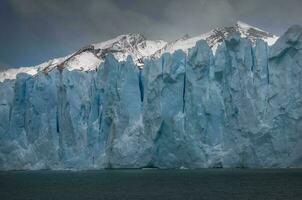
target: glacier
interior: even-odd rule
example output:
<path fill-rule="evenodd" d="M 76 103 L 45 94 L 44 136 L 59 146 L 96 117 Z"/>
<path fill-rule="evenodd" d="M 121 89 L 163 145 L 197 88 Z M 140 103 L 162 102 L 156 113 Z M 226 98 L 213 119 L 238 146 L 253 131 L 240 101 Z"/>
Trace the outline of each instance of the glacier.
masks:
<path fill-rule="evenodd" d="M 34 75 L 19 73 L 15 80 L 6 80 L 0 84 L 0 170 L 76 169 L 135 168 L 153 167 L 158 168 L 194 168 L 249 167 L 253 168 L 286 167 L 302 167 L 302 26 L 293 26 L 271 47 L 258 38 L 254 43 L 247 38 L 242 38 L 239 33 L 232 34 L 220 44 L 214 56 L 207 42 L 201 39 L 187 54 L 180 49 L 172 54 L 166 52 L 158 59 L 145 60 L 143 69 L 138 68 L 130 56 L 124 61 L 119 62 L 113 55 L 109 54 L 103 63 L 95 70 L 88 71 L 72 70 L 60 67 L 46 73 L 41 71 Z"/>

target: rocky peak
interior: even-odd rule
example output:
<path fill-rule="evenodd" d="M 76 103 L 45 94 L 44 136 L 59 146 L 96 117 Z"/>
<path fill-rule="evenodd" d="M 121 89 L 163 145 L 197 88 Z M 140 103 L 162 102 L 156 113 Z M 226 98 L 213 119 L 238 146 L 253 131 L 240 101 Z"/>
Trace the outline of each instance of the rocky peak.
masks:
<path fill-rule="evenodd" d="M 194 37 L 187 35 L 171 42 L 167 42 L 162 40 L 149 40 L 141 34 L 137 33 L 122 35 L 107 41 L 90 45 L 72 54 L 65 57 L 54 59 L 36 66 L 20 68 L 5 71 L 0 73 L 0 81 L 7 79 L 15 79 L 18 73 L 28 73 L 32 75 L 36 74 L 39 71 L 48 71 L 58 66 L 62 68 L 66 68 L 69 70 L 77 70 L 88 71 L 95 70 L 100 64 L 104 62 L 106 56 L 111 53 L 119 61 L 125 61 L 129 55 L 131 56 L 135 64 L 140 67 L 144 66 L 144 59 L 159 58 L 164 53 L 172 53 L 178 50 L 182 50 L 187 54 L 189 49 L 193 48 L 199 40 L 205 40 L 215 53 L 218 46 L 229 36 L 236 32 L 240 33 L 240 36 L 248 39 L 255 43 L 256 39 L 262 39 L 270 45 L 274 44 L 278 37 L 257 28 L 241 22 L 237 22 L 234 26 L 229 27 L 217 28 L 207 33 Z"/>

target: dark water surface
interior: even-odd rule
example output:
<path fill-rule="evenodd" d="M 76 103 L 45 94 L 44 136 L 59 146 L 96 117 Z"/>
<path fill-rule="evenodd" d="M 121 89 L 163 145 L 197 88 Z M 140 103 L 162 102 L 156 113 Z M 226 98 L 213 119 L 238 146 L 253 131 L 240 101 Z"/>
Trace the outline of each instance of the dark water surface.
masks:
<path fill-rule="evenodd" d="M 302 169 L 296 169 L 273 170 L 269 169 L 262 170 L 224 169 L 205 169 L 203 170 L 112 170 L 90 171 L 73 172 L 63 171 L 26 171 L 0 172 L 0 200 L 16 199 L 21 200 L 76 200 L 80 199 L 91 200 L 105 200 L 109 199 L 116 200 L 137 200 L 149 199 L 155 200 L 159 199 L 184 200 L 206 200 L 243 200 L 247 199 L 251 200 L 255 200 L 259 199 L 268 200 L 284 199 L 289 200 L 302 200 Z"/>

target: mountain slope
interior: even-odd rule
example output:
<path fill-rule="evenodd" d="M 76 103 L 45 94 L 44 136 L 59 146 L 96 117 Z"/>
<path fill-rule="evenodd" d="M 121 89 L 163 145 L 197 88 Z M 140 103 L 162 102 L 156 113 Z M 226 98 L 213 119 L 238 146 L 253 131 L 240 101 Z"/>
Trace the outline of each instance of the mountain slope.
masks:
<path fill-rule="evenodd" d="M 196 42 L 200 40 L 206 40 L 209 45 L 212 49 L 215 54 L 217 48 L 221 43 L 223 41 L 229 36 L 236 32 L 240 33 L 241 38 L 249 38 L 254 44 L 258 37 L 268 43 L 270 46 L 274 44 L 278 38 L 278 37 L 274 35 L 262 30 L 242 22 L 238 21 L 235 26 L 229 27 L 217 28 L 207 33 L 194 37 L 184 36 L 184 37 L 169 43 L 163 48 L 156 52 L 155 57 L 161 57 L 159 56 L 166 52 L 172 53 L 179 49 L 181 49 L 186 52 L 191 48 L 195 46 Z"/>
<path fill-rule="evenodd" d="M 145 59 L 155 58 L 159 58 L 162 54 L 167 52 L 172 53 L 179 49 L 183 50 L 187 53 L 190 48 L 194 47 L 197 41 L 202 40 L 206 40 L 209 45 L 215 53 L 217 48 L 221 42 L 229 36 L 236 32 L 240 33 L 241 37 L 250 39 L 254 43 L 258 37 L 271 45 L 278 39 L 278 37 L 257 28 L 241 22 L 237 22 L 237 24 L 232 27 L 217 28 L 207 33 L 194 37 L 185 36 L 177 40 L 171 42 L 167 42 L 162 40 L 147 40 L 142 34 L 135 34 L 121 35 L 113 39 L 104 42 L 86 46 L 73 54 L 65 57 L 53 59 L 39 65 L 30 67 L 24 67 L 11 69 L 0 72 L 0 82 L 6 79 L 15 79 L 17 74 L 22 73 L 33 75 L 37 74 L 40 71 L 47 73 L 56 67 L 63 67 L 69 70 L 75 70 L 88 71 L 95 70 L 103 62 L 107 54 L 111 52 L 118 61 L 125 61 L 128 56 L 131 56 L 137 66 L 142 67 Z"/>

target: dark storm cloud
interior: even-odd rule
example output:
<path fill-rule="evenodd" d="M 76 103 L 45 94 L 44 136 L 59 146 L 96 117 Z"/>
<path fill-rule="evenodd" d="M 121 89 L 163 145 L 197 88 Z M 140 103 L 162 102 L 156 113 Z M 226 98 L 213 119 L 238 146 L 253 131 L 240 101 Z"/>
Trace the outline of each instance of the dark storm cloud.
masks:
<path fill-rule="evenodd" d="M 142 33 L 151 39 L 159 39 L 172 40 L 185 34 L 196 35 L 209 30 L 215 27 L 232 25 L 236 20 L 240 19 L 273 31 L 279 34 L 284 31 L 287 26 L 294 23 L 301 23 L 301 4 L 299 0 L 289 0 L 285 1 L 277 0 L 264 1 L 256 0 L 251 1 L 235 0 L 157 0 L 150 1 L 136 0 L 73 0 L 64 1 L 58 0 L 46 1 L 42 0 L 0 0 L 0 24 L 3 29 L 0 33 L 0 60 L 14 66 L 37 64 L 49 58 L 61 56 L 76 50 L 84 45 L 105 40 L 121 34 L 136 32 Z"/>
<path fill-rule="evenodd" d="M 236 12 L 236 16 L 241 19 L 247 21 L 270 31 L 276 34 L 280 35 L 284 33 L 288 27 L 294 24 L 302 24 L 302 0 L 253 0 L 249 1 L 245 0 L 228 0 Z"/>
<path fill-rule="evenodd" d="M 232 9 L 227 1 L 223 0 L 193 0 L 189 1 L 177 0 L 171 0 L 161 1 L 157 0 L 149 1 L 127 0 L 91 0 L 85 1 L 79 0 L 65 1 L 55 0 L 51 1 L 37 0 L 11 0 L 14 10 L 23 18 L 35 23 L 40 22 L 39 28 L 44 26 L 58 38 L 73 37 L 65 33 L 79 34 L 76 36 L 82 38 L 92 37 L 97 40 L 110 37 L 124 33 L 135 32 L 142 32 L 151 37 L 167 39 L 173 39 L 188 32 L 189 33 L 207 30 L 211 27 L 229 22 L 234 18 L 232 15 Z"/>

